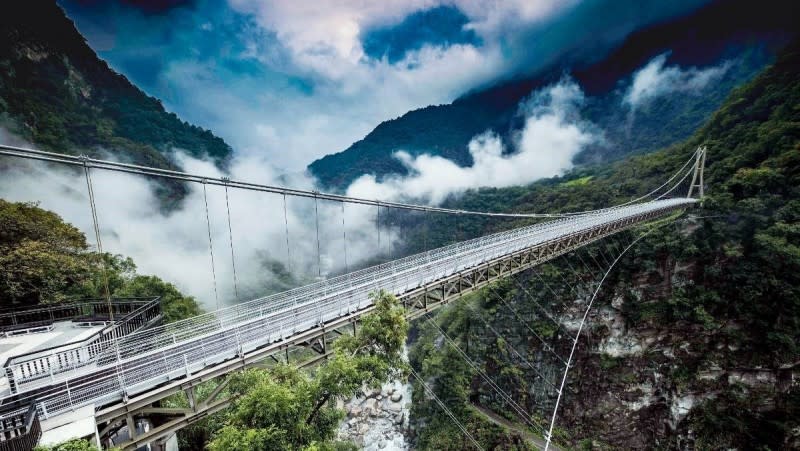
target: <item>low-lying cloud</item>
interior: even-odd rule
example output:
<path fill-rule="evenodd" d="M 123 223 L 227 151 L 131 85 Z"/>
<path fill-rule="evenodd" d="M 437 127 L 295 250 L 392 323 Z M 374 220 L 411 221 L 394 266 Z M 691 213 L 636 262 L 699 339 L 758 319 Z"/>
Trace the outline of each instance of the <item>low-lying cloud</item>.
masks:
<path fill-rule="evenodd" d="M 443 157 L 425 154 L 414 157 L 401 150 L 394 155 L 408 170 L 408 176 L 391 176 L 379 182 L 373 175 L 365 175 L 353 182 L 347 191 L 348 195 L 386 200 L 407 199 L 422 199 L 433 204 L 439 204 L 449 196 L 472 188 L 487 187 L 504 187 L 528 184 L 536 180 L 561 174 L 572 167 L 572 159 L 586 145 L 599 139 L 591 125 L 580 120 L 577 109 L 584 102 L 584 96 L 579 86 L 570 79 L 565 79 L 558 83 L 540 90 L 520 107 L 520 113 L 525 116 L 524 126 L 513 138 L 514 151 L 509 153 L 499 136 L 490 130 L 473 138 L 467 147 L 475 163 L 469 167 L 462 167 Z"/>
<path fill-rule="evenodd" d="M 94 169 L 92 176 L 104 251 L 133 257 L 140 274 L 154 274 L 175 284 L 180 290 L 197 298 L 208 308 L 216 308 L 202 184 L 187 184 L 188 193 L 177 208 L 164 213 L 154 183 L 143 177 Z M 287 255 L 283 197 L 277 194 L 228 189 L 236 267 L 241 302 L 266 294 L 266 287 L 276 279 L 267 262 L 276 261 L 288 267 L 299 280 L 309 282 L 318 275 L 315 212 L 314 199 L 287 197 L 287 216 L 289 231 L 289 251 Z M 10 201 L 39 202 L 41 207 L 55 212 L 84 232 L 90 244 L 94 246 L 94 235 L 83 172 L 46 163 L 15 160 L 4 157 L 2 163 L 11 165 L 0 179 L 0 197 Z M 351 269 L 376 255 L 375 207 L 346 205 L 343 211 L 340 203 L 318 201 L 322 275 L 343 271 L 346 263 Z M 206 185 L 217 286 L 222 306 L 236 303 L 224 187 Z M 224 174 L 211 163 L 194 159 L 178 152 L 177 161 L 187 172 L 215 177 L 226 176 L 239 180 L 311 189 L 312 181 L 301 176 L 282 178 L 264 161 L 250 157 L 234 159 L 229 173 Z M 399 240 L 394 230 L 382 229 L 381 234 L 382 251 L 388 255 Z M 344 231 L 347 235 L 346 262 L 342 216 L 344 212 Z M 9 136 L 0 129 L 0 136 Z"/>
<path fill-rule="evenodd" d="M 682 69 L 678 66 L 666 66 L 667 54 L 661 54 L 648 62 L 645 66 L 634 73 L 631 85 L 623 99 L 623 103 L 634 109 L 658 97 L 673 93 L 698 93 L 710 83 L 721 78 L 731 65 L 729 61 L 724 62 L 719 65 L 702 69 L 693 67 Z"/>

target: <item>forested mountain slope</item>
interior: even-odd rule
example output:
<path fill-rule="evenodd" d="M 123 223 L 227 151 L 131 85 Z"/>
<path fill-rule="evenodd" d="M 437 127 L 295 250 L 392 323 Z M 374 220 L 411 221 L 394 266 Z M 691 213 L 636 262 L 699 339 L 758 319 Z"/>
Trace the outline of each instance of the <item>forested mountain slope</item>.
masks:
<path fill-rule="evenodd" d="M 148 96 L 98 58 L 54 0 L 34 0 L 4 4 L 0 16 L 0 126 L 46 150 L 75 154 L 82 153 L 97 155 L 103 151 L 127 161 L 162 167 L 175 167 L 167 155 L 176 147 L 194 156 L 207 156 L 221 163 L 231 156 L 232 148 L 211 132 L 184 122 L 174 114 L 166 112 L 158 99 Z"/>
<path fill-rule="evenodd" d="M 575 161 L 582 163 L 605 161 L 633 153 L 651 151 L 686 139 L 716 110 L 733 88 L 747 81 L 774 58 L 775 51 L 796 31 L 795 6 L 790 2 L 774 0 L 758 3 L 741 0 L 717 0 L 689 15 L 633 33 L 616 49 L 598 61 L 579 63 L 569 51 L 554 67 L 466 95 L 451 104 L 425 107 L 381 124 L 361 140 L 341 152 L 323 157 L 310 165 L 308 170 L 330 189 L 343 189 L 362 174 L 373 174 L 380 177 L 390 174 L 406 174 L 406 168 L 391 155 L 400 149 L 413 155 L 428 154 L 443 156 L 463 166 L 473 164 L 466 145 L 474 136 L 487 130 L 493 130 L 505 140 L 507 152 L 514 151 L 513 141 L 525 122 L 520 103 L 538 89 L 558 81 L 566 73 L 570 74 L 586 93 L 586 100 L 580 110 L 580 116 L 604 132 L 604 141 L 588 147 Z M 634 72 L 659 55 L 666 55 L 666 65 L 684 68 L 728 65 L 722 76 L 696 93 L 679 92 L 637 109 L 634 115 L 624 101 L 624 95 Z"/>
<path fill-rule="evenodd" d="M 639 242 L 611 273 L 592 309 L 563 397 L 556 430 L 558 442 L 588 448 L 653 449 L 797 449 L 800 445 L 800 390 L 795 382 L 800 374 L 800 86 L 800 43 L 795 42 L 766 70 L 745 86 L 735 90 L 708 122 L 687 141 L 652 154 L 632 158 L 588 173 L 576 173 L 523 188 L 471 192 L 450 206 L 504 207 L 518 211 L 574 210 L 620 203 L 665 179 L 699 145 L 708 145 L 706 199 L 679 221 L 656 230 Z M 559 383 L 562 366 L 529 331 L 533 328 L 564 357 L 590 294 L 587 281 L 598 279 L 601 265 L 561 259 L 497 285 L 443 311 L 436 320 L 498 385 L 545 426 L 556 394 L 545 386 L 540 373 Z M 507 403 L 479 377 L 430 325 L 423 323 L 415 333 L 419 337 L 410 354 L 412 363 L 485 448 L 524 449 L 527 445 L 516 435 L 487 422 L 471 405 L 476 403 L 521 423 Z M 415 386 L 414 418 L 419 449 L 464 449 L 468 442 L 448 418 Z M 611 239 L 590 249 L 583 257 L 613 258 L 619 250 Z M 453 224 L 434 223 L 433 239 L 442 240 Z M 565 322 L 557 326 L 546 317 L 537 303 Z M 473 221 L 471 233 L 480 233 L 494 226 Z M 526 365 L 513 351 L 521 352 L 532 365 Z"/>

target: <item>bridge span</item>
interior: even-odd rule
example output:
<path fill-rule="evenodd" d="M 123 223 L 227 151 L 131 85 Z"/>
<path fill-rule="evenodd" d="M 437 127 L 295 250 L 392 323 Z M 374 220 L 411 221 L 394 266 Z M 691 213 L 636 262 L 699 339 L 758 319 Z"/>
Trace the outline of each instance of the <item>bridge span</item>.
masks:
<path fill-rule="evenodd" d="M 161 414 L 175 416 L 171 420 L 118 444 L 126 448 L 134 448 L 170 434 L 188 424 L 227 406 L 229 401 L 219 398 L 220 389 L 201 402 L 194 402 L 194 387 L 201 383 L 280 355 L 291 346 L 303 345 L 319 351 L 319 359 L 327 354 L 327 336 L 333 330 L 356 323 L 358 318 L 372 309 L 369 293 L 379 290 L 391 292 L 400 299 L 409 317 L 413 318 L 498 279 L 514 274 L 613 234 L 692 206 L 697 201 L 688 197 L 659 200 L 589 212 L 490 235 L 414 255 L 181 321 L 133 333 L 105 343 L 103 350 L 73 351 L 70 361 L 51 355 L 6 367 L 6 376 L 13 391 L 0 401 L 4 406 L 19 405 L 18 414 L 34 402 L 38 413 L 44 421 L 91 406 L 101 437 L 125 424 L 128 431 L 136 431 L 135 420 L 136 415 Z M 186 391 L 191 404 L 188 409 L 167 409 L 153 404 L 178 391 Z"/>

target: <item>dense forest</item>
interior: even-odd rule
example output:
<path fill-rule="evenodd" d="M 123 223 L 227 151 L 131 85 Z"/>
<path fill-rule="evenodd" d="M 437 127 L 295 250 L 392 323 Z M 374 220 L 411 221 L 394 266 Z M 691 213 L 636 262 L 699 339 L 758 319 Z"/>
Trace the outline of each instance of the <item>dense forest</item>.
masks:
<path fill-rule="evenodd" d="M 183 121 L 174 114 L 166 111 L 159 100 L 148 96 L 98 58 L 60 8 L 51 0 L 16 2 L 13 7 L 6 7 L 0 17 L 0 126 L 46 150 L 64 153 L 109 156 L 145 165 L 175 168 L 169 156 L 176 147 L 196 157 L 209 157 L 222 164 L 231 156 L 232 148 L 211 132 Z"/>
<path fill-rule="evenodd" d="M 651 232 L 621 260 L 595 302 L 588 329 L 584 331 L 559 414 L 556 442 L 591 448 L 679 448 L 716 449 L 741 448 L 796 449 L 799 445 L 800 392 L 791 381 L 797 374 L 800 357 L 800 189 L 800 45 L 793 43 L 774 64 L 748 84 L 733 91 L 719 110 L 688 141 L 657 152 L 520 188 L 474 191 L 450 202 L 450 206 L 521 211 L 579 210 L 618 203 L 663 179 L 700 145 L 708 145 L 707 192 L 701 207 L 688 212 L 686 218 Z M 561 259 L 487 289 L 441 312 L 435 320 L 472 358 L 542 426 L 554 400 L 542 395 L 541 375 L 558 366 L 530 332 L 535 331 L 562 356 L 568 354 L 569 335 L 576 332 L 548 321 L 545 311 L 560 318 L 572 318 L 584 309 L 585 288 L 596 272 L 575 262 Z M 423 322 L 411 333 L 419 337 L 411 352 L 411 361 L 486 448 L 521 449 L 532 446 L 519 435 L 493 425 L 475 406 L 484 406 L 518 424 L 525 424 L 503 399 L 441 339 L 439 331 Z M 417 443 L 420 449 L 464 449 L 469 442 L 415 386 L 414 422 L 419 425 Z M 614 241 L 590 247 L 582 258 L 614 256 L 619 250 Z M 428 239 L 445 240 L 453 225 L 442 219 L 431 223 Z M 481 233 L 497 225 L 473 220 L 470 233 Z M 526 366 L 511 350 L 519 350 L 536 364 Z"/>
<path fill-rule="evenodd" d="M 551 67 L 464 95 L 450 104 L 422 108 L 381 124 L 365 137 L 339 153 L 330 154 L 310 164 L 308 170 L 328 189 L 343 190 L 362 174 L 373 174 L 380 178 L 393 174 L 407 174 L 407 168 L 391 155 L 402 149 L 412 155 L 429 154 L 442 156 L 465 167 L 473 163 L 467 145 L 474 136 L 491 129 L 502 138 L 509 153 L 515 149 L 514 143 L 524 124 L 526 102 L 536 90 L 557 82 L 568 73 L 585 91 L 586 99 L 580 109 L 580 116 L 603 133 L 603 141 L 588 146 L 575 160 L 583 164 L 614 160 L 633 154 L 653 151 L 687 139 L 722 103 L 733 88 L 749 80 L 773 58 L 776 52 L 796 31 L 793 7 L 789 2 L 771 1 L 766 4 L 756 4 L 745 0 L 727 1 L 713 1 L 690 15 L 632 33 L 611 53 L 588 65 L 576 65 L 569 54 L 565 55 Z M 667 64 L 703 68 L 730 63 L 725 73 L 698 93 L 667 96 L 638 110 L 634 116 L 622 100 L 633 73 L 658 55 L 667 55 Z"/>
<path fill-rule="evenodd" d="M 106 279 L 110 295 L 117 298 L 132 297 L 159 296 L 165 322 L 171 322 L 199 314 L 201 310 L 194 298 L 181 294 L 175 286 L 155 276 L 137 274 L 135 263 L 129 258 L 119 255 L 101 254 L 90 249 L 84 234 L 72 225 L 65 222 L 55 213 L 41 209 L 34 204 L 10 202 L 0 199 L 0 308 L 27 307 L 42 304 L 71 301 L 92 298 L 105 298 Z"/>

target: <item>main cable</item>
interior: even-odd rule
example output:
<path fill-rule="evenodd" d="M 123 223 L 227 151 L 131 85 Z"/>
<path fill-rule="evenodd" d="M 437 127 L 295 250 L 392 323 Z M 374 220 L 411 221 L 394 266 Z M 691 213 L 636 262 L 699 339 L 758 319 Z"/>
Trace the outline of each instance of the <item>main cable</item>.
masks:
<path fill-rule="evenodd" d="M 292 195 L 298 197 L 315 198 L 359 204 L 383 206 L 400 209 L 478 216 L 514 218 L 563 218 L 590 213 L 607 211 L 635 203 L 652 195 L 682 173 L 683 169 L 697 153 L 697 150 L 683 167 L 658 188 L 643 196 L 615 206 L 597 210 L 559 213 L 511 213 L 491 212 L 446 208 L 379 200 L 368 199 L 322 192 L 315 190 L 305 190 L 233 180 L 225 177 L 213 177 L 178 171 L 90 158 L 0 144 L 0 155 L 10 156 L 75 166 L 87 166 L 107 170 L 183 181 L 221 186 L 227 185 L 233 188 Z"/>

